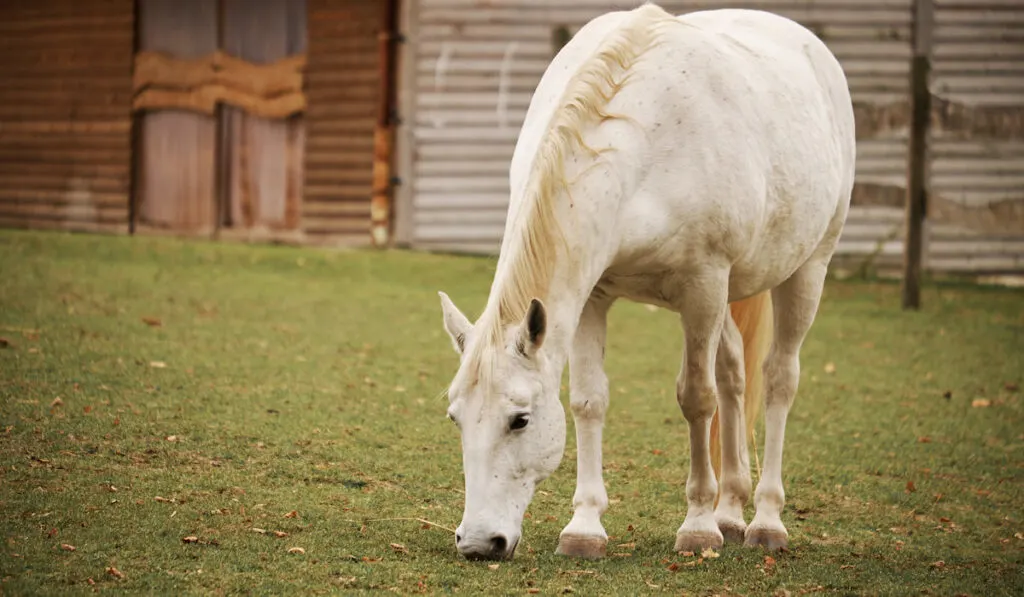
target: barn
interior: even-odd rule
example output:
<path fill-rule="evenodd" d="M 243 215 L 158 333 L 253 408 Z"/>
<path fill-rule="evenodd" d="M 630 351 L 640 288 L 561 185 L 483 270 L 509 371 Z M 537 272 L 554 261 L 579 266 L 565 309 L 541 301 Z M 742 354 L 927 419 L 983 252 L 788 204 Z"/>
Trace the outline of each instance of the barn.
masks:
<path fill-rule="evenodd" d="M 155 234 L 337 246 L 397 246 L 429 250 L 493 254 L 499 247 L 508 195 L 507 167 L 532 91 L 550 58 L 584 22 L 604 11 L 634 6 L 636 2 L 619 0 L 9 0 L 0 5 L 0 226 L 134 234 Z M 1024 272 L 1024 0 L 929 0 L 931 106 L 926 185 L 925 267 L 937 273 Z M 663 7 L 675 13 L 726 6 L 764 8 L 793 18 L 815 31 L 836 53 L 848 73 L 858 119 L 858 167 L 853 209 L 836 259 L 865 270 L 895 266 L 902 255 L 905 215 L 914 0 L 662 0 Z"/>
<path fill-rule="evenodd" d="M 0 225 L 125 233 L 148 233 L 337 245 L 368 244 L 388 230 L 389 164 L 393 97 L 396 2 L 348 0 L 9 0 L 0 5 L 2 57 L 0 64 Z M 375 167 L 380 184 L 374 188 Z"/>

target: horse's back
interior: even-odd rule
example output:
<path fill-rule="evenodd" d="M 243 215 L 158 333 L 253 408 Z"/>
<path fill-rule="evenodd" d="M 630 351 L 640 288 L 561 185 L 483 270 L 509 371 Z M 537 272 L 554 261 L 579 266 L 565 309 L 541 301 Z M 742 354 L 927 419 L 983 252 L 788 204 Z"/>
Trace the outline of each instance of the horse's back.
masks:
<path fill-rule="evenodd" d="M 793 21 L 761 11 L 730 9 L 691 13 L 677 18 L 681 24 L 651 51 L 637 77 L 613 103 L 609 112 L 627 112 L 646 129 L 648 173 L 627 203 L 614 269 L 632 275 L 640 270 L 699 269 L 706 263 L 726 263 L 732 274 L 732 299 L 750 295 L 780 283 L 817 252 L 829 258 L 846 217 L 853 175 L 854 137 L 852 107 L 844 74 L 835 57 L 815 35 Z M 617 123 L 608 129 L 607 135 L 624 134 L 630 123 Z"/>
<path fill-rule="evenodd" d="M 616 33 L 640 25 L 657 28 L 657 42 L 644 49 L 602 111 L 613 116 L 580 133 L 588 147 L 614 149 L 600 154 L 597 165 L 587 155 L 567 156 L 565 179 L 574 181 L 572 195 L 587 199 L 574 205 L 591 210 L 587 218 L 614 221 L 613 234 L 603 235 L 593 249 L 607 258 L 606 290 L 642 301 L 663 303 L 659 279 L 669 270 L 684 273 L 704 267 L 725 267 L 731 272 L 731 301 L 779 284 L 814 255 L 829 258 L 845 220 L 852 184 L 854 153 L 853 113 L 845 77 L 833 54 L 812 33 L 793 21 L 762 11 L 724 9 L 651 19 L 651 6 L 603 15 L 584 26 L 551 62 L 534 94 L 511 162 L 509 227 L 526 195 L 536 153 L 574 78 Z"/>

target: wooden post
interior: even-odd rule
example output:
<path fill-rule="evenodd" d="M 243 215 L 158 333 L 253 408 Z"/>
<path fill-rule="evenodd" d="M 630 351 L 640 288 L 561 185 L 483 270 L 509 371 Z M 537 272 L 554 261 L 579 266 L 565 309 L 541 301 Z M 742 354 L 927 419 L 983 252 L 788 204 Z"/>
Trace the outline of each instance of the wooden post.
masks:
<path fill-rule="evenodd" d="M 232 143 L 231 114 L 226 108 L 223 102 L 217 102 L 214 111 L 215 126 L 214 151 L 215 158 L 214 181 L 215 220 L 213 228 L 213 238 L 219 238 L 221 229 L 226 226 L 237 226 L 238 222 L 230 222 L 231 212 L 230 207 L 232 182 L 231 161 L 233 148 Z M 225 0 L 217 0 L 217 36 L 216 49 L 223 51 L 225 43 L 226 15 Z"/>
<path fill-rule="evenodd" d="M 923 245 L 923 224 L 927 209 L 927 145 L 931 106 L 931 93 L 929 87 L 933 16 L 933 0 L 915 0 L 914 7 L 912 40 L 913 52 L 910 76 L 911 102 L 911 125 L 908 152 L 907 196 L 905 206 L 905 226 L 902 295 L 902 309 L 920 309 L 920 281 L 922 269 Z"/>
<path fill-rule="evenodd" d="M 397 34 L 398 0 L 386 0 L 381 31 L 378 36 L 379 52 L 379 71 L 381 75 L 380 92 L 377 114 L 377 124 L 374 135 L 374 141 L 371 208 L 371 237 L 374 245 L 379 247 L 389 245 L 392 220 L 392 183 L 391 164 L 394 142 L 395 119 L 393 113 L 395 106 L 396 44 L 398 39 Z"/>
<path fill-rule="evenodd" d="M 143 161 L 139 158 L 143 145 L 141 137 L 143 128 L 141 114 L 132 110 L 130 116 L 131 127 L 130 132 L 130 150 L 129 213 L 129 234 L 134 235 L 136 231 L 136 224 L 138 216 L 138 206 L 142 186 L 141 181 L 141 176 L 143 169 Z M 133 0 L 132 4 L 133 12 L 133 20 L 132 75 L 134 77 L 135 62 L 134 58 L 140 50 L 140 22 L 141 0 Z"/>

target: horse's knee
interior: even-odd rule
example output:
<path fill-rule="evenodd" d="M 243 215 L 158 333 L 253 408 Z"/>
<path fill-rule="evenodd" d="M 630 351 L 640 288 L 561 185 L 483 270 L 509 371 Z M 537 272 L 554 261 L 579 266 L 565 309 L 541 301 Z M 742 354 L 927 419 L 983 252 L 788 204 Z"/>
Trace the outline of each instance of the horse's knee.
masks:
<path fill-rule="evenodd" d="M 570 408 L 576 420 L 597 419 L 603 418 L 607 410 L 609 399 L 609 390 L 608 379 L 603 371 L 596 371 L 585 376 L 581 379 L 573 378 L 570 383 Z"/>
<path fill-rule="evenodd" d="M 717 383 L 718 397 L 719 401 L 729 401 L 731 406 L 742 407 L 745 388 L 745 382 L 742 367 L 729 370 L 720 369 L 716 377 Z"/>
<path fill-rule="evenodd" d="M 689 423 L 695 423 L 709 418 L 715 413 L 717 402 L 717 393 L 714 384 L 707 384 L 700 386 L 694 383 L 683 382 L 677 385 L 677 401 L 684 417 Z"/>
<path fill-rule="evenodd" d="M 789 353 L 773 350 L 766 361 L 764 367 L 764 374 L 766 386 L 766 401 L 769 406 L 776 404 L 787 404 L 791 403 L 796 393 L 800 374 L 800 364 L 798 355 L 794 353 Z"/>

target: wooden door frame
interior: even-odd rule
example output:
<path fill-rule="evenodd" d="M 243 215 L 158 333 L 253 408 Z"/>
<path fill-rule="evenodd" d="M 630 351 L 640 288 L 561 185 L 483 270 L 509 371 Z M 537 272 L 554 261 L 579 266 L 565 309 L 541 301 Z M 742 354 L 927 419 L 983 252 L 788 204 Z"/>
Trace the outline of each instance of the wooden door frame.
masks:
<path fill-rule="evenodd" d="M 394 174 L 396 130 L 400 121 L 397 99 L 399 50 L 398 45 L 404 41 L 400 27 L 401 5 L 412 4 L 398 0 L 382 0 L 384 4 L 381 16 L 381 28 L 378 35 L 379 54 L 378 67 L 380 84 L 374 138 L 371 202 L 371 241 L 374 246 L 391 246 L 395 219 L 394 211 L 397 180 Z"/>
<path fill-rule="evenodd" d="M 396 179 L 398 183 L 395 187 L 392 218 L 393 226 L 393 245 L 407 247 L 412 245 L 414 234 L 414 184 L 416 109 L 416 64 L 419 42 L 418 20 L 419 16 L 419 0 L 399 0 L 399 26 L 403 41 L 397 50 L 396 89 L 397 100 L 396 104 L 400 117 L 396 125 L 395 145 L 394 150 Z"/>

